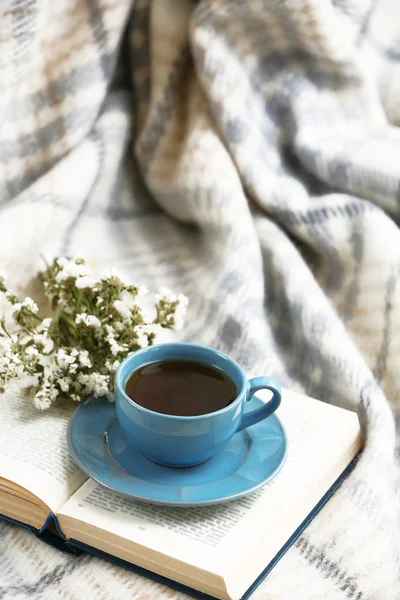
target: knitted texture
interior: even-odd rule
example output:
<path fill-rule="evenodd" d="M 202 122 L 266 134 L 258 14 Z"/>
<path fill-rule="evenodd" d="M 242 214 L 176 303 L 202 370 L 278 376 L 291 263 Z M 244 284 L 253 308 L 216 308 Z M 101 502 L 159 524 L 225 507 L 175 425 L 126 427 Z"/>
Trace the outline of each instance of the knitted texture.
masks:
<path fill-rule="evenodd" d="M 397 225 L 400 217 L 400 25 L 397 0 L 137 0 L 133 5 L 127 0 L 2 0 L 0 14 L 0 267 L 11 274 L 11 285 L 22 291 L 40 264 L 39 254 L 56 255 L 84 252 L 99 263 L 114 265 L 151 289 L 165 285 L 190 296 L 190 309 L 183 339 L 211 345 L 231 354 L 251 375 L 270 374 L 285 386 L 358 412 L 366 440 L 365 448 L 353 473 L 254 594 L 254 600 L 394 600 L 399 598 L 400 535 L 399 474 L 395 424 L 400 412 L 400 232 Z M 186 596 L 89 556 L 72 559 L 48 547 L 17 527 L 0 523 L 0 600 L 166 599 Z"/>

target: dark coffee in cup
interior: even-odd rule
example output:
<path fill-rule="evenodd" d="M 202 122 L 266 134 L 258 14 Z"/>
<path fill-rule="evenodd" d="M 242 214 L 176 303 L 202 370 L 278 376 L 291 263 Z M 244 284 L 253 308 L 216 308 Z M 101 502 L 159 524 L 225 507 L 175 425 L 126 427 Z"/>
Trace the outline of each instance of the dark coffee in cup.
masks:
<path fill-rule="evenodd" d="M 147 409 L 163 414 L 179 416 L 194 416 L 208 414 L 219 410 L 231 404 L 238 397 L 238 391 L 236 385 L 224 371 L 205 363 L 182 359 L 168 359 L 143 365 L 134 371 L 127 381 L 125 388 L 126 394 L 137 404 Z"/>

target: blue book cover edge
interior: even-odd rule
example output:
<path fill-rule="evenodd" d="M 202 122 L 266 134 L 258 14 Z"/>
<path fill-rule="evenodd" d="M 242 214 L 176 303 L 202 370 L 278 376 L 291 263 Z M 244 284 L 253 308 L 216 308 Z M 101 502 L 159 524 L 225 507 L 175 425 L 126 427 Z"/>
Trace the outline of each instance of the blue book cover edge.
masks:
<path fill-rule="evenodd" d="M 349 474 L 354 467 L 358 459 L 357 455 L 303 521 L 262 572 L 243 595 L 240 600 L 248 600 L 253 593 L 306 528 L 332 496 Z M 66 542 L 68 546 L 114 563 L 169 587 L 189 595 L 199 600 L 217 600 L 216 598 L 185 585 L 158 574 L 85 544 L 76 540 L 71 539 Z"/>
<path fill-rule="evenodd" d="M 66 540 L 59 526 L 57 518 L 54 514 L 50 514 L 40 530 L 16 519 L 0 514 L 1 519 L 24 528 L 46 543 L 65 553 L 77 556 L 85 552 L 114 563 L 169 587 L 185 593 L 200 600 L 216 600 L 216 598 L 134 564 L 72 539 Z M 339 487 L 354 467 L 358 459 L 357 455 L 299 526 L 241 598 L 241 600 L 247 600 L 302 533 Z M 52 523 L 58 533 L 54 533 L 49 528 Z"/>

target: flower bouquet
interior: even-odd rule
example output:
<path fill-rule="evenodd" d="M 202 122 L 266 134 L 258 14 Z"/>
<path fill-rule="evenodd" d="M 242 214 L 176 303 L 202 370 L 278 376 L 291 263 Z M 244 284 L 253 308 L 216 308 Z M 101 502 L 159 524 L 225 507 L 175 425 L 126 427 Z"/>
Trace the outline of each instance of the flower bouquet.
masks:
<path fill-rule="evenodd" d="M 67 396 L 75 401 L 80 401 L 91 395 L 113 397 L 115 371 L 122 360 L 131 352 L 153 344 L 162 329 L 177 329 L 182 326 L 188 299 L 181 294 L 176 295 L 166 288 L 161 288 L 154 299 L 152 315 L 144 306 L 143 299 L 147 292 L 145 288 L 133 285 L 115 270 L 97 278 L 82 257 L 73 259 L 59 258 L 48 264 L 39 277 L 52 312 L 51 317 L 40 318 L 37 304 L 29 297 L 21 300 L 7 289 L 5 276 L 0 274 L 0 290 L 6 297 L 7 312 L 0 320 L 0 387 L 2 392 L 11 381 L 24 381 L 24 390 L 32 395 L 35 406 L 40 409 L 46 409 L 60 396 Z"/>

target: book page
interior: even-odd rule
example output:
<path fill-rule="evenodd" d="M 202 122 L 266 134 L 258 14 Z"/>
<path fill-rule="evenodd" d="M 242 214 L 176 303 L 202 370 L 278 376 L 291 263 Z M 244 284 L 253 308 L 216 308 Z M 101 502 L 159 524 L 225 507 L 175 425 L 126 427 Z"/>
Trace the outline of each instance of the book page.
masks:
<path fill-rule="evenodd" d="M 43 413 L 34 407 L 31 399 L 22 397 L 16 393 L 7 392 L 0 398 L 0 421 L 1 425 L 0 444 L 0 477 L 12 481 L 35 495 L 53 511 L 57 511 L 87 478 L 73 462 L 67 449 L 66 434 L 68 421 L 75 407 L 69 401 L 59 401 L 56 405 Z"/>
<path fill-rule="evenodd" d="M 255 542 L 259 537 L 268 535 L 273 525 L 284 519 L 296 503 L 300 503 L 310 495 L 304 509 L 305 513 L 290 533 L 289 537 L 351 460 L 359 430 L 358 417 L 353 413 L 285 391 L 279 415 L 285 427 L 289 442 L 289 454 L 284 468 L 270 484 L 241 499 L 217 505 L 193 508 L 157 506 L 134 501 L 103 488 L 94 481 L 88 481 L 61 509 L 61 525 L 65 514 L 100 531 L 97 547 L 101 547 L 101 531 L 108 532 L 121 539 L 129 540 L 179 561 L 220 574 L 232 567 Z M 265 557 L 260 557 L 264 564 L 260 567 L 255 563 L 259 574 L 265 566 Z M 322 473 L 328 473 L 328 482 L 323 482 Z M 321 485 L 313 489 L 313 483 L 319 481 Z M 276 550 L 285 542 L 286 537 Z"/>

